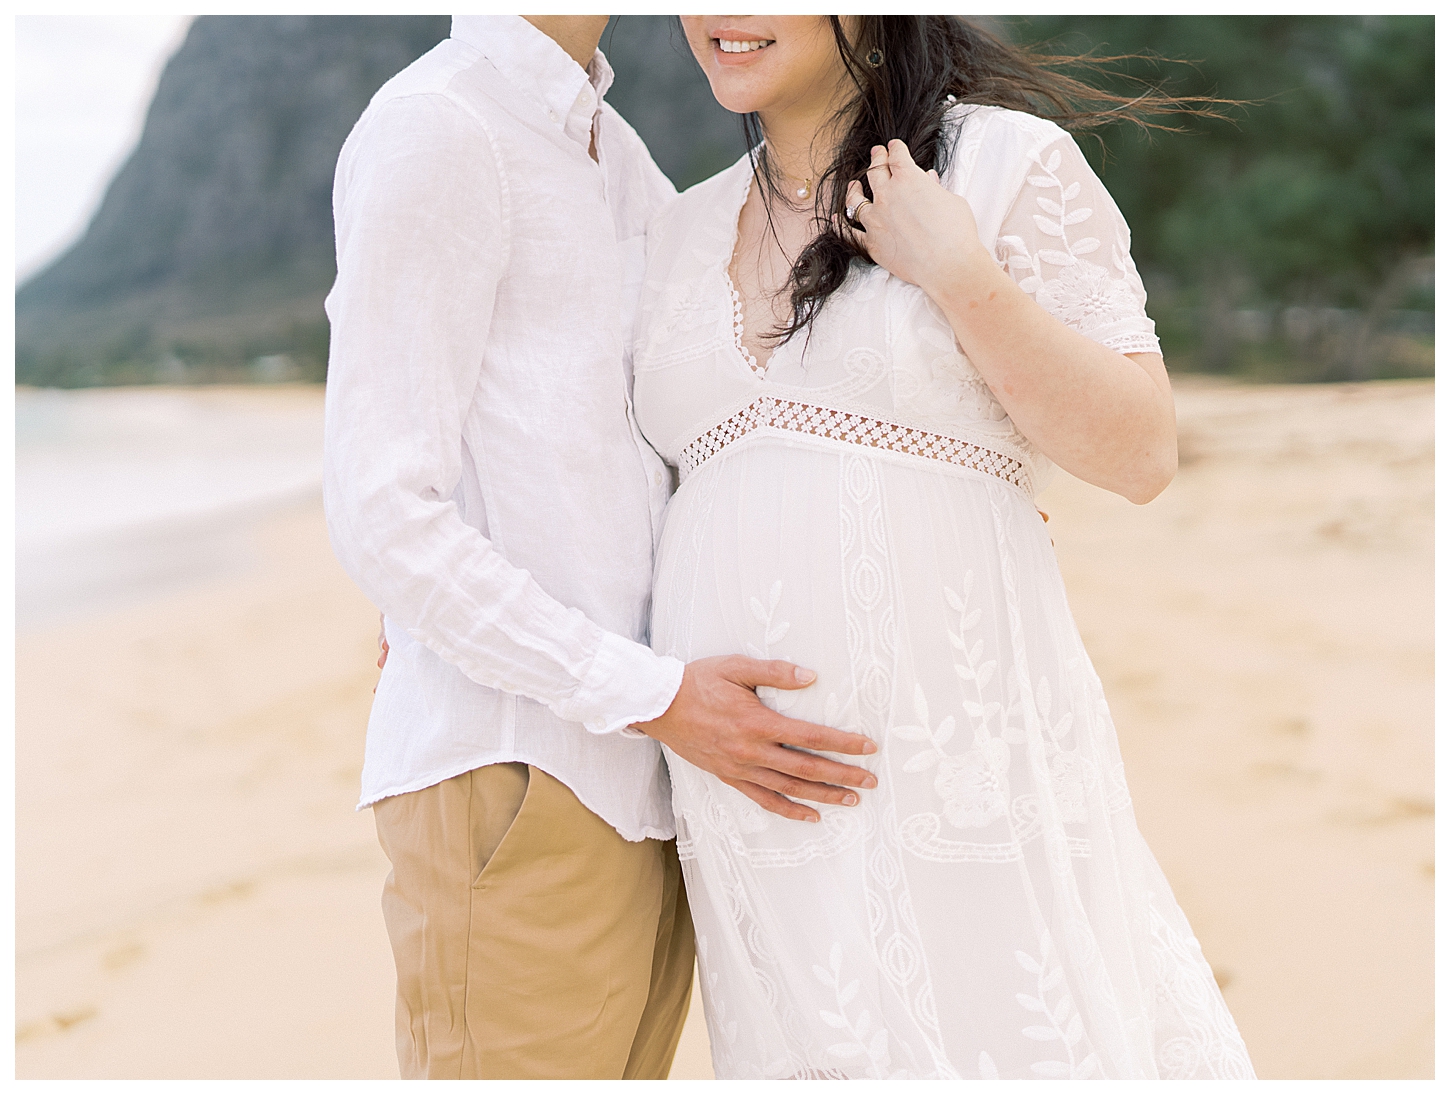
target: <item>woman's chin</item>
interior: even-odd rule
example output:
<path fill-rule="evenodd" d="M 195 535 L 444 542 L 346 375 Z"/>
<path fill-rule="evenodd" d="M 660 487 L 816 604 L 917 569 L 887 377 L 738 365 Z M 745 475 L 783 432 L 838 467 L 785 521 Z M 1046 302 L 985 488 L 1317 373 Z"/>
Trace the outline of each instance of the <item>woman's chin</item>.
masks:
<path fill-rule="evenodd" d="M 746 114 L 758 111 L 763 103 L 762 97 L 748 88 L 739 86 L 738 82 L 726 75 L 711 81 L 712 92 L 718 103 L 727 110 L 737 114 Z"/>

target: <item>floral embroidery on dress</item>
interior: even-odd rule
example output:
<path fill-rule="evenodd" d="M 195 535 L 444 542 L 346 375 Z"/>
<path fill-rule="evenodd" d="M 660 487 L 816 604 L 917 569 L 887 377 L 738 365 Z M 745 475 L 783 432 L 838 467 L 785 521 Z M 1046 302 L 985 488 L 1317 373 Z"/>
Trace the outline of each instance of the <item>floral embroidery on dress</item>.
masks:
<path fill-rule="evenodd" d="M 1035 1075 L 1045 1078 L 1074 1079 L 1103 1078 L 1103 1072 L 1095 1052 L 1083 1052 L 1085 1032 L 1083 1021 L 1066 986 L 1064 969 L 1058 959 L 1049 934 L 1043 931 L 1039 939 L 1039 955 L 1035 957 L 1019 950 L 1014 953 L 1023 970 L 1036 978 L 1035 993 L 1016 993 L 1018 1005 L 1040 1017 L 1021 1030 L 1024 1037 L 1037 1042 L 1059 1044 L 1067 1060 L 1049 1059 L 1034 1062 L 1030 1068 Z M 1058 993 L 1055 1005 L 1049 1003 L 1053 993 Z"/>
<path fill-rule="evenodd" d="M 662 288 L 655 307 L 654 316 L 648 331 L 648 346 L 654 348 L 664 346 L 681 332 L 698 328 L 709 322 L 711 317 L 707 299 L 704 294 L 701 279 L 695 278 L 668 284 Z"/>
<path fill-rule="evenodd" d="M 767 596 L 767 602 L 763 603 L 758 597 L 750 597 L 750 606 L 752 614 L 764 629 L 763 648 L 747 642 L 747 651 L 753 658 L 766 659 L 770 657 L 769 648 L 784 639 L 790 628 L 790 621 L 783 620 L 776 622 L 774 618 L 780 603 L 783 590 L 783 580 L 777 579 L 772 585 Z"/>
<path fill-rule="evenodd" d="M 1044 284 L 1036 295 L 1037 302 L 1063 322 L 1083 332 L 1095 330 L 1117 320 L 1135 308 L 1134 293 L 1126 280 L 1112 278 L 1107 269 L 1092 263 L 1080 262 L 1061 271 L 1055 279 Z"/>
<path fill-rule="evenodd" d="M 1064 182 L 1059 173 L 1063 166 L 1062 149 L 1054 148 L 1044 161 L 1040 152 L 1032 158 L 1038 172 L 1028 175 L 1027 184 L 1039 192 L 1033 197 L 1037 211 L 1029 217 L 1036 230 L 1048 239 L 1045 246 L 1031 247 L 1021 233 L 1027 227 L 1024 220 L 1015 232 L 1004 232 L 997 242 L 997 258 L 1018 281 L 1019 286 L 1051 314 L 1069 326 L 1086 334 L 1141 316 L 1145 296 L 1135 268 L 1131 265 L 1126 229 L 1111 226 L 1114 238 L 1108 252 L 1111 269 L 1083 258 L 1102 249 L 1102 240 L 1091 234 L 1070 241 L 1071 229 L 1095 217 L 1093 206 L 1079 203 L 1084 193 L 1081 181 Z M 1145 332 L 1113 332 L 1102 343 L 1121 352 L 1156 352 L 1157 339 Z"/>
<path fill-rule="evenodd" d="M 1038 292 L 1036 298 L 1039 304 L 1068 325 L 1086 333 L 1116 322 L 1137 308 L 1136 296 L 1128 280 L 1112 278 L 1106 268 L 1087 262 L 1080 262 L 1060 272 L 1057 278 L 1045 284 Z"/>
<path fill-rule="evenodd" d="M 1011 754 L 1007 739 L 992 736 L 987 721 L 995 715 L 1006 715 L 1000 702 L 987 702 L 983 690 L 995 673 L 996 662 L 981 660 L 982 640 L 967 648 L 967 635 L 981 621 L 981 608 L 968 608 L 974 579 L 971 572 L 965 574 L 961 592 L 946 586 L 944 593 L 949 607 L 959 614 L 958 629 L 947 631 L 950 645 L 963 656 L 955 667 L 958 678 L 975 683 L 976 699 L 963 699 L 963 709 L 973 724 L 973 745 L 963 753 L 949 754 L 943 749 L 956 733 L 955 717 L 945 716 L 932 731 L 927 699 L 919 683 L 914 690 L 914 711 L 918 724 L 892 727 L 892 733 L 905 741 L 924 741 L 931 747 L 909 757 L 902 766 L 907 773 L 937 769 L 932 786 L 943 802 L 942 813 L 950 824 L 959 829 L 986 827 L 1007 814 L 1008 804 L 1007 774 Z"/>
<path fill-rule="evenodd" d="M 956 828 L 981 828 L 1006 814 L 1004 775 L 1010 755 L 1006 743 L 987 734 L 984 725 L 979 724 L 977 738 L 972 747 L 962 754 L 947 754 L 943 748 L 955 735 L 956 721 L 951 715 L 942 719 L 935 731 L 930 730 L 926 698 L 919 684 L 916 688 L 915 712 L 922 725 L 894 726 L 891 733 L 907 741 L 927 741 L 931 748 L 912 755 L 902 766 L 906 772 L 920 772 L 936 767 L 934 788 L 943 801 L 943 813 Z"/>
<path fill-rule="evenodd" d="M 956 828 L 981 828 L 1006 814 L 1006 802 L 1003 792 L 1001 773 L 1005 766 L 999 755 L 1006 753 L 1006 744 L 999 740 L 992 742 L 994 756 L 989 756 L 977 747 L 964 754 L 943 759 L 934 782 L 935 791 L 944 799 L 943 813 Z"/>
<path fill-rule="evenodd" d="M 1031 219 L 1041 233 L 1059 242 L 1057 247 L 1029 248 L 1020 235 L 1004 235 L 998 242 L 999 259 L 1004 260 L 1010 270 L 1031 270 L 1030 274 L 1018 282 L 1022 290 L 1036 297 L 1046 281 L 1042 266 L 1070 267 L 1077 263 L 1079 255 L 1095 253 L 1101 244 L 1096 237 L 1086 236 L 1069 245 L 1067 241 L 1067 227 L 1087 221 L 1094 213 L 1089 205 L 1070 211 L 1068 207 L 1081 193 L 1081 183 L 1063 184 L 1056 173 L 1061 165 L 1061 151 L 1055 148 L 1046 162 L 1037 153 L 1032 159 L 1044 173 L 1029 176 L 1027 182 L 1038 189 L 1055 188 L 1058 192 L 1058 202 L 1039 195 L 1035 203 L 1056 218 L 1050 219 L 1036 212 Z"/>
<path fill-rule="evenodd" d="M 1052 781 L 1054 798 L 1061 818 L 1066 823 L 1082 823 L 1086 822 L 1085 793 L 1082 758 L 1075 752 L 1062 751 L 1054 755 L 1050 762 L 1050 777 Z"/>
<path fill-rule="evenodd" d="M 1044 744 L 1049 757 L 1049 772 L 1054 800 L 1063 823 L 1082 823 L 1086 821 L 1086 792 L 1097 784 L 1097 768 L 1090 759 L 1078 750 L 1069 750 L 1062 745 L 1074 726 L 1074 714 L 1070 708 L 1056 717 L 1052 715 L 1053 691 L 1046 677 L 1041 677 L 1033 696 L 1039 717 L 1047 730 Z"/>
<path fill-rule="evenodd" d="M 860 987 L 860 979 L 841 985 L 843 949 L 839 942 L 834 942 L 829 953 L 829 970 L 813 964 L 813 973 L 821 984 L 832 991 L 836 1010 L 821 1009 L 818 1014 L 823 1023 L 843 1033 L 845 1039 L 827 1046 L 827 1053 L 844 1062 L 866 1059 L 869 1075 L 875 1079 L 886 1079 L 890 1061 L 888 1046 L 888 1033 L 885 1027 L 873 1023 L 869 1009 L 857 1009 L 853 1019 L 848 1014 L 848 1007 L 855 998 Z"/>

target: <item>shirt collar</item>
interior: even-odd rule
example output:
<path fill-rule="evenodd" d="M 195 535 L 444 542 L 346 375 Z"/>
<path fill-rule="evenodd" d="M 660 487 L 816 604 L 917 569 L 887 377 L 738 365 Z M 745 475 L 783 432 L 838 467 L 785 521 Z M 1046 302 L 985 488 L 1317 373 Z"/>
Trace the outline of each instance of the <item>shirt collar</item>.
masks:
<path fill-rule="evenodd" d="M 564 131 L 569 132 L 568 120 L 590 88 L 593 92 L 591 122 L 613 80 L 614 73 L 603 53 L 596 48 L 587 73 L 554 41 L 518 15 L 453 15 L 451 36 L 479 50 L 517 89 L 543 106 L 551 121 Z"/>

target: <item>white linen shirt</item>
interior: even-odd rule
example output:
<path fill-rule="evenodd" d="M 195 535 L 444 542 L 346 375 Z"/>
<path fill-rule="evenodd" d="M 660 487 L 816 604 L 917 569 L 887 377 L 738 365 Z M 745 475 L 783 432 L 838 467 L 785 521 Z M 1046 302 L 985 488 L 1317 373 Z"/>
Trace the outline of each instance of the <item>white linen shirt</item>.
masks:
<path fill-rule="evenodd" d="M 345 570 L 385 615 L 390 650 L 369 721 L 359 808 L 490 763 L 529 762 L 556 777 L 628 840 L 673 837 L 668 778 L 658 744 L 629 726 L 663 714 L 678 690 L 684 666 L 646 646 L 653 546 L 671 485 L 666 469 L 635 426 L 626 345 L 643 270 L 645 224 L 674 191 L 629 125 L 602 99 L 613 73 L 598 51 L 587 74 L 555 42 L 517 16 L 455 16 L 451 36 L 382 87 L 340 151 L 334 193 L 338 276 L 325 305 L 332 329 L 327 391 L 324 500 L 333 547 Z"/>

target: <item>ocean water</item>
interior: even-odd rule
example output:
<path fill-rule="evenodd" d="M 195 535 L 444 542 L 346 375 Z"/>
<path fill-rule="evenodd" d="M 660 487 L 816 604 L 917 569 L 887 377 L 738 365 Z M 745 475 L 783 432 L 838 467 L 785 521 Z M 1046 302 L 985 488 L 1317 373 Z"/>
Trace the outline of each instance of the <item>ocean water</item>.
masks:
<path fill-rule="evenodd" d="M 102 611 L 128 601 L 246 564 L 249 529 L 266 512 L 317 498 L 322 476 L 322 394 L 320 389 L 132 389 L 18 390 L 16 394 L 16 626 L 24 629 Z"/>

